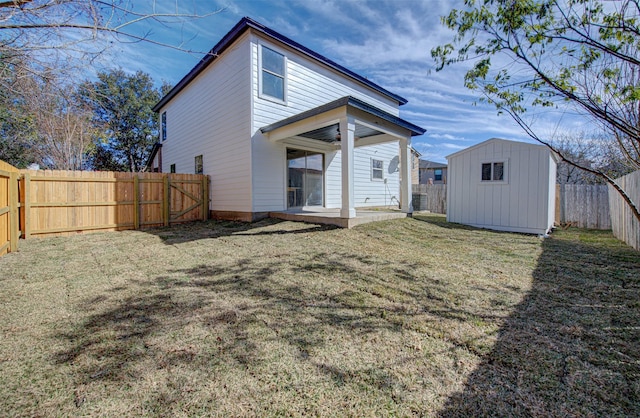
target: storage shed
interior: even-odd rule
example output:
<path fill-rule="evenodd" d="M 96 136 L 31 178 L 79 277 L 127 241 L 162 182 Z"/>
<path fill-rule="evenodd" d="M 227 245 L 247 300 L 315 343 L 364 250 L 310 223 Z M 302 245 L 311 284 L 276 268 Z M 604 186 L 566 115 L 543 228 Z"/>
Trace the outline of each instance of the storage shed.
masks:
<path fill-rule="evenodd" d="M 557 156 L 545 146 L 494 138 L 447 156 L 449 176 L 447 187 L 447 221 L 495 230 L 539 234 L 546 234 L 553 227 L 555 214 L 555 204 Z"/>

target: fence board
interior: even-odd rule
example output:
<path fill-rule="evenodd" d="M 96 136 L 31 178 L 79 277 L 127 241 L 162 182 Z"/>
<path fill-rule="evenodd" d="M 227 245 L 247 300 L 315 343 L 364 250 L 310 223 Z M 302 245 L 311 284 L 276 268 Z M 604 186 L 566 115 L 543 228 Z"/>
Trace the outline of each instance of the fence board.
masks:
<path fill-rule="evenodd" d="M 615 189 L 609 185 L 609 201 L 611 209 L 612 231 L 615 236 L 637 250 L 640 250 L 640 224 L 636 219 L 627 204 Z M 640 170 L 615 180 L 617 184 L 623 188 L 635 203 L 636 205 L 640 204 Z"/>
<path fill-rule="evenodd" d="M 609 209 L 609 192 L 606 185 L 587 185 L 563 184 L 557 186 L 557 191 L 560 217 L 555 220 L 561 224 L 569 224 L 580 228 L 599 229 L 606 230 L 611 229 L 611 217 Z"/>
<path fill-rule="evenodd" d="M 415 211 L 429 211 L 433 213 L 446 214 L 446 184 L 436 184 L 432 185 L 426 184 L 412 184 L 413 200 L 413 206 Z"/>
<path fill-rule="evenodd" d="M 0 256 L 5 254 L 9 251 L 10 239 L 10 210 L 9 197 L 10 173 L 2 170 L 0 170 Z"/>
<path fill-rule="evenodd" d="M 5 162 L 0 160 L 0 256 L 12 251 L 16 251 L 18 246 L 17 235 L 16 231 L 18 228 L 19 217 L 18 206 L 18 196 L 19 192 L 17 179 L 18 173 L 18 169 Z"/>

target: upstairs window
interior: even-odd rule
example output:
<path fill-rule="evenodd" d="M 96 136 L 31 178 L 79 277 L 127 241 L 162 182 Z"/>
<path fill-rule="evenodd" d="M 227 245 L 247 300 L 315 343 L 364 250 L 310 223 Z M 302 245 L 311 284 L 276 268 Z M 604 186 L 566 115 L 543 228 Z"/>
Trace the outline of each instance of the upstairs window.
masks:
<path fill-rule="evenodd" d="M 161 116 L 161 135 L 162 141 L 165 141 L 167 138 L 167 125 L 166 112 L 163 112 Z"/>
<path fill-rule="evenodd" d="M 481 171 L 481 181 L 505 181 L 505 162 L 493 162 L 491 163 L 483 163 Z"/>
<path fill-rule="evenodd" d="M 261 46 L 261 94 L 285 102 L 285 56 L 264 46 Z"/>
<path fill-rule="evenodd" d="M 373 180 L 382 180 L 383 178 L 383 162 L 382 160 L 372 159 L 371 162 L 371 176 Z"/>

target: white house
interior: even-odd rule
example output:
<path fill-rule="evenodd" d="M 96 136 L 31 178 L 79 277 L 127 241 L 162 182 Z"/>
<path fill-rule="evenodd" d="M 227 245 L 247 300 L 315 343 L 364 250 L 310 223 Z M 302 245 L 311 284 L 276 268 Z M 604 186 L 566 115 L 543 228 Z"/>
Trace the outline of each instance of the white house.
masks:
<path fill-rule="evenodd" d="M 557 157 L 545 146 L 494 138 L 447 156 L 448 164 L 447 199 L 447 221 L 496 230 L 538 234 L 546 234 L 554 226 Z"/>
<path fill-rule="evenodd" d="M 425 130 L 399 117 L 399 108 L 406 100 L 342 66 L 249 18 L 243 18 L 223 38 L 153 109 L 159 113 L 162 127 L 159 144 L 155 147 L 150 164 L 155 171 L 209 174 L 211 182 L 211 212 L 214 217 L 252 221 L 266 216 L 271 212 L 303 207 L 338 208 L 342 218 L 355 218 L 356 208 L 399 204 L 404 212 L 411 213 L 411 137 L 423 134 Z"/>

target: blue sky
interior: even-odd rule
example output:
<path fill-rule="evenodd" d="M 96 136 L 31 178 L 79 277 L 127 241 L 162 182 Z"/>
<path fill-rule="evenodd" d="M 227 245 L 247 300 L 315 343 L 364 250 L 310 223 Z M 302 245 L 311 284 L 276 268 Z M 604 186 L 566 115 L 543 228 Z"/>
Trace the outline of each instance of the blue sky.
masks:
<path fill-rule="evenodd" d="M 140 12 L 154 2 L 157 10 L 175 10 L 177 2 L 181 12 L 195 12 L 203 14 L 222 8 L 221 12 L 201 19 L 166 23 L 148 22 L 134 29 L 148 32 L 151 39 L 199 52 L 190 54 L 180 50 L 158 47 L 145 43 L 117 44 L 109 63 L 130 71 L 142 70 L 150 74 L 156 81 L 165 80 L 175 84 L 195 65 L 205 52 L 212 48 L 243 16 L 248 16 L 285 35 L 371 80 L 385 88 L 408 99 L 408 103 L 400 108 L 401 117 L 427 129 L 427 134 L 413 138 L 413 146 L 421 153 L 423 159 L 446 162 L 445 156 L 492 137 L 531 141 L 507 115 L 498 116 L 493 107 L 476 102 L 478 97 L 463 86 L 465 65 L 451 67 L 436 73 L 429 51 L 435 46 L 451 41 L 453 34 L 440 24 L 440 18 L 453 7 L 461 7 L 463 2 L 456 0 L 249 0 L 228 1 L 164 0 L 153 2 L 136 2 L 135 6 Z M 548 137 L 558 135 L 561 131 L 574 132 L 588 129 L 580 120 L 555 111 L 535 115 L 535 127 L 540 134 Z"/>

